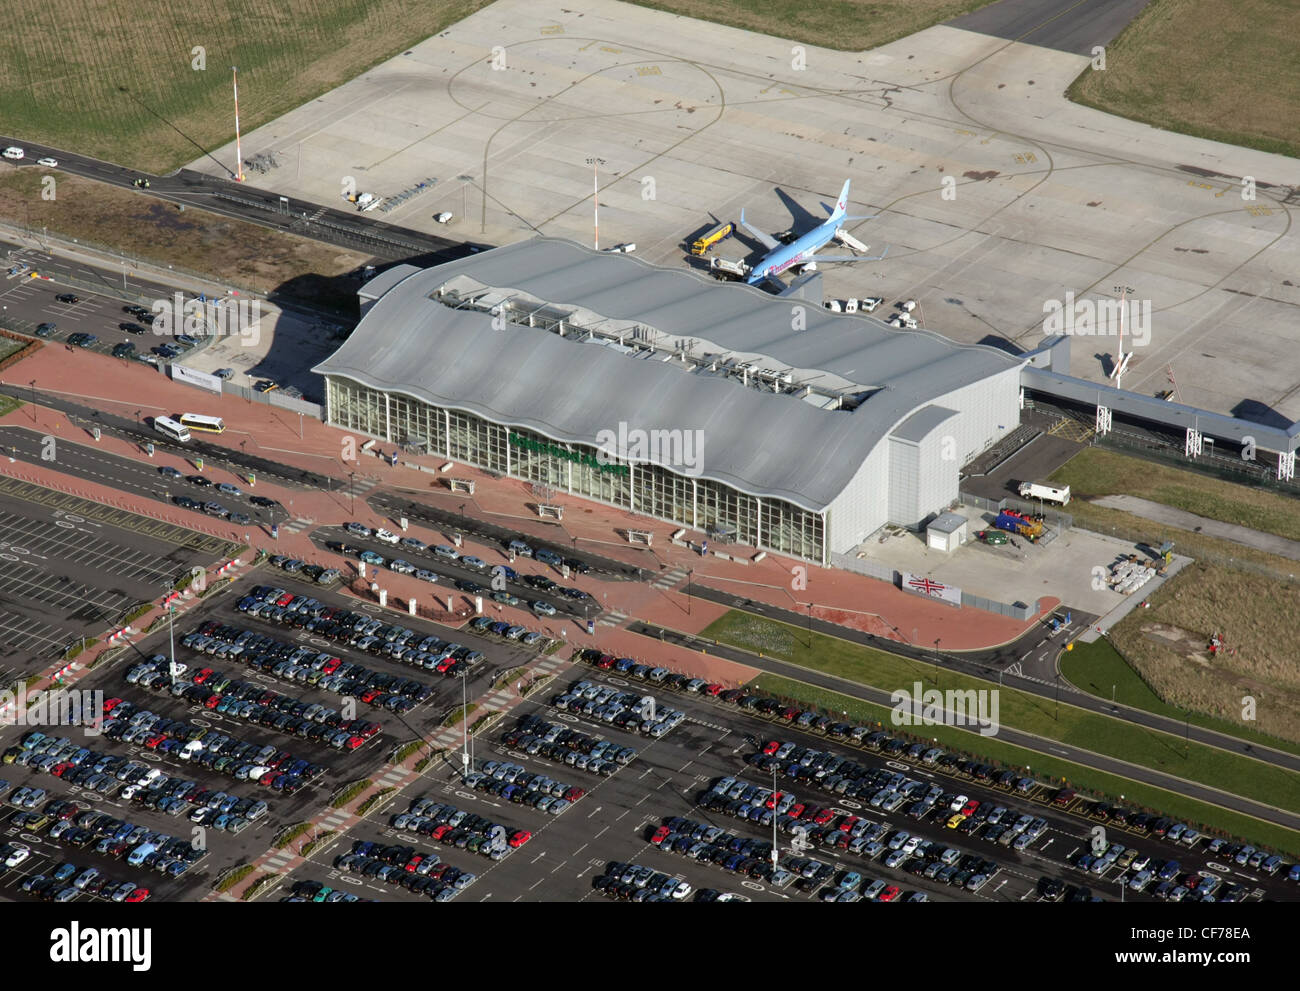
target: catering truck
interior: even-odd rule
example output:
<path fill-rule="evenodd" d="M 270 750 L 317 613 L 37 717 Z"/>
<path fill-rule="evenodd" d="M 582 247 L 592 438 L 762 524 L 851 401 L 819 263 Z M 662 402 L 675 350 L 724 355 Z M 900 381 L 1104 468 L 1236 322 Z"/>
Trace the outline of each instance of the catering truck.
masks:
<path fill-rule="evenodd" d="M 1024 481 L 1020 483 L 1018 490 L 1020 497 L 1027 499 L 1039 499 L 1064 505 L 1068 504 L 1070 500 L 1070 486 L 1055 486 L 1045 483 Z"/>

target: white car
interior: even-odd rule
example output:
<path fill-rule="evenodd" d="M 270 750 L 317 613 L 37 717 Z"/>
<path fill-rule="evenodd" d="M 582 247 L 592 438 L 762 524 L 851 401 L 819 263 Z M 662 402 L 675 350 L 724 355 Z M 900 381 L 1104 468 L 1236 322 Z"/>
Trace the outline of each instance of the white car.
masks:
<path fill-rule="evenodd" d="M 45 157 L 38 160 L 37 163 L 40 166 L 48 167 L 52 168 L 57 167 L 58 163 L 55 159 L 49 157 Z"/>
<path fill-rule="evenodd" d="M 627 243 L 621 243 L 605 250 L 610 253 L 631 253 L 636 251 L 636 244 L 631 242 Z"/>
<path fill-rule="evenodd" d="M 2 154 L 4 158 L 12 160 L 20 160 L 24 158 L 25 152 L 21 147 L 11 146 L 5 148 Z"/>
<path fill-rule="evenodd" d="M 440 212 L 433 217 L 436 223 L 445 224 L 449 222 L 453 219 L 453 214 L 450 212 Z"/>
<path fill-rule="evenodd" d="M 30 848 L 23 844 L 19 843 L 13 843 L 3 847 L 4 857 L 3 863 L 6 868 L 13 868 L 18 866 L 30 857 L 31 853 Z"/>
<path fill-rule="evenodd" d="M 859 309 L 863 312 L 871 312 L 883 303 L 883 297 L 869 296 L 859 300 Z"/>
<path fill-rule="evenodd" d="M 394 545 L 398 543 L 400 539 L 398 535 L 383 528 L 377 528 L 374 533 L 375 538 L 386 543 Z"/>

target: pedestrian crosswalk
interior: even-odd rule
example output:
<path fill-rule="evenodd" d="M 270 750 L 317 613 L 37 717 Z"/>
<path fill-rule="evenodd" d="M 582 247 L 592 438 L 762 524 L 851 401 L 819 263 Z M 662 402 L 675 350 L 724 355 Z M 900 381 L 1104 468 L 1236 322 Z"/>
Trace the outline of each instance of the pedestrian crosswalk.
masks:
<path fill-rule="evenodd" d="M 598 625 L 613 627 L 621 626 L 628 618 L 627 614 L 614 610 L 603 612 L 597 620 Z"/>
<path fill-rule="evenodd" d="M 687 577 L 688 572 L 680 568 L 674 568 L 660 576 L 657 580 L 652 583 L 652 587 L 662 590 L 674 587 Z"/>
<path fill-rule="evenodd" d="M 314 525 L 314 520 L 298 517 L 280 527 L 281 532 L 285 534 L 294 534 L 306 528 Z"/>

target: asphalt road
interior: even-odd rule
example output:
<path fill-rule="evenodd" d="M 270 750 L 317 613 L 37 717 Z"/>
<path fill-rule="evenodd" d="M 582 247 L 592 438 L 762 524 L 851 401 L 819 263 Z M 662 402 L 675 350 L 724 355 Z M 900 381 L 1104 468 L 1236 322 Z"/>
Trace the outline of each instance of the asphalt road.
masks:
<path fill-rule="evenodd" d="M 1150 784 L 1293 829 L 1300 828 L 1300 815 L 1120 760 L 1076 748 L 1002 725 L 998 733 L 999 740 L 1041 752 L 1048 752 L 1080 764 Z M 704 643 L 711 654 L 749 665 L 769 672 L 886 706 L 892 707 L 890 692 L 720 644 L 648 624 L 633 623 L 629 630 L 694 650 Z M 1067 696 L 1066 703 L 1143 725 L 1150 725 L 1156 721 L 1171 722 L 1144 712 L 1123 707 L 1118 710 L 1082 695 Z M 1011 687 L 1043 696 L 1045 706 L 1050 707 L 1054 699 L 1053 693 L 1028 683 L 1016 684 L 1014 679 L 1006 682 Z M 1275 751 L 1261 751 L 1265 760 L 1271 755 L 1278 759 L 1269 762 L 1284 766 L 1294 765 L 1296 757 Z M 983 677 L 975 667 L 949 663 L 950 668 Z M 926 672 L 920 672 L 917 680 L 926 681 Z M 1177 727 L 1166 730 L 1177 735 Z"/>
<path fill-rule="evenodd" d="M 183 169 L 167 176 L 154 176 L 82 155 L 4 136 L 0 142 L 24 148 L 26 157 L 14 164 L 17 168 L 34 167 L 37 159 L 52 156 L 64 172 L 130 189 L 137 179 L 147 179 L 151 186 L 140 194 L 259 224 L 262 226 L 364 252 L 387 261 L 415 259 L 427 265 L 462 257 L 470 251 L 466 244 L 372 220 L 357 211 L 323 208 L 317 203 L 293 199 L 243 183 L 220 179 Z"/>
<path fill-rule="evenodd" d="M 93 436 L 88 431 L 82 444 L 67 438 L 59 437 L 54 448 L 54 462 L 62 472 L 152 500 L 174 506 L 176 497 L 187 496 L 201 502 L 215 501 L 231 510 L 244 513 L 252 518 L 251 527 L 268 527 L 273 523 L 284 523 L 290 516 L 285 506 L 260 507 L 250 503 L 249 496 L 257 494 L 255 488 L 250 492 L 244 479 L 232 473 L 207 470 L 203 473 L 190 471 L 185 478 L 170 479 L 160 473 L 159 466 L 145 458 L 139 461 L 105 452 L 94 445 Z M 51 464 L 44 455 L 50 451 L 43 433 L 17 425 L 0 427 L 0 452 L 34 465 Z M 230 496 L 216 491 L 215 486 L 223 481 L 241 488 L 242 495 Z M 201 487 L 188 480 L 189 476 L 200 474 L 210 479 L 212 486 Z M 183 513 L 193 513 L 195 520 L 213 518 L 201 512 L 190 510 L 177 510 Z M 228 524 L 235 530 L 238 524 Z"/>
<path fill-rule="evenodd" d="M 1092 56 L 1092 47 L 1108 45 L 1141 11 L 1150 0 L 1002 0 L 989 6 L 946 22 L 950 26 L 1069 53 Z"/>

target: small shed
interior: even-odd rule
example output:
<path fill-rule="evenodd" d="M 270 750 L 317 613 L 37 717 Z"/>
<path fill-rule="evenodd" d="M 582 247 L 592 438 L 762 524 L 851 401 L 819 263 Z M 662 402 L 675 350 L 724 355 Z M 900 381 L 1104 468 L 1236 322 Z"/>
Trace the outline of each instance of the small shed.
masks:
<path fill-rule="evenodd" d="M 968 519 L 960 514 L 945 511 L 927 525 L 927 547 L 950 553 L 968 540 Z"/>

